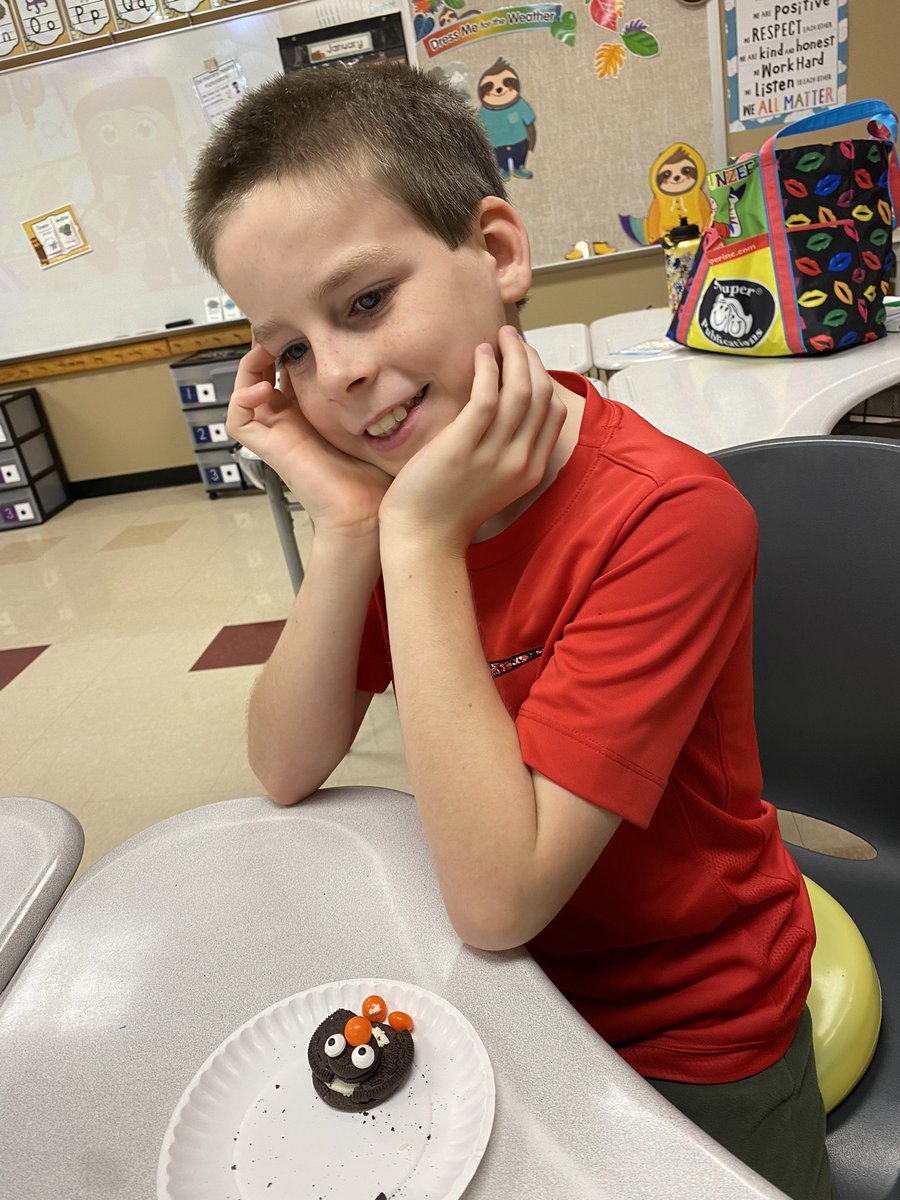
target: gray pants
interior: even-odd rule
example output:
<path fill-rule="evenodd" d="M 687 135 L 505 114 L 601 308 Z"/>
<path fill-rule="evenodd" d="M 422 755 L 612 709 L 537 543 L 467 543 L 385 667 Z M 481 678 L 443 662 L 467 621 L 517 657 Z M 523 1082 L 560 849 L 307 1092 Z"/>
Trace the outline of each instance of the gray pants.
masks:
<path fill-rule="evenodd" d="M 649 1078 L 648 1082 L 695 1123 L 729 1151 L 794 1200 L 832 1200 L 830 1169 L 825 1144 L 825 1114 L 816 1076 L 812 1040 L 812 1023 L 808 1009 L 804 1009 L 797 1031 L 784 1056 L 765 1071 L 741 1080 L 723 1084 L 700 1085 Z"/>

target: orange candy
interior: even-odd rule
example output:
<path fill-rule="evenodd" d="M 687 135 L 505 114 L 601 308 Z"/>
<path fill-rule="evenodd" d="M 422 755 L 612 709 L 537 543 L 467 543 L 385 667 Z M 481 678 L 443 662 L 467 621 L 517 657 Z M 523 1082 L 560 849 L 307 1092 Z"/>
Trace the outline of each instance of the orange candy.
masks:
<path fill-rule="evenodd" d="M 371 1021 L 382 1022 L 386 1016 L 387 1008 L 384 1000 L 379 995 L 369 995 L 363 1002 L 361 1008 L 362 1015 Z"/>
<path fill-rule="evenodd" d="M 414 1028 L 414 1024 L 412 1018 L 404 1012 L 400 1011 L 393 1011 L 388 1015 L 387 1022 L 392 1029 L 397 1030 L 406 1030 L 411 1032 Z"/>
<path fill-rule="evenodd" d="M 345 1023 L 344 1035 L 348 1044 L 355 1047 L 367 1044 L 372 1036 L 372 1029 L 371 1022 L 364 1016 L 354 1016 Z"/>

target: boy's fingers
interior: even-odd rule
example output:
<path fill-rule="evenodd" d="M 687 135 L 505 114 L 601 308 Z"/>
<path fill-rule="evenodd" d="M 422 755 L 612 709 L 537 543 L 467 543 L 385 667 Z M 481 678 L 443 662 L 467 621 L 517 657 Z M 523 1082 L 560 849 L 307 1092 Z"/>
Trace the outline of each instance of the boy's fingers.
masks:
<path fill-rule="evenodd" d="M 298 405 L 298 401 L 289 372 L 283 366 L 279 373 L 278 382 L 278 389 L 286 399 L 289 405 Z"/>
<path fill-rule="evenodd" d="M 530 410 L 532 398 L 532 386 L 531 369 L 524 340 L 517 330 L 509 325 L 500 330 L 499 345 L 502 357 L 500 397 L 501 401 L 495 426 L 495 432 L 501 440 L 508 440 L 515 434 Z"/>
<path fill-rule="evenodd" d="M 534 440 L 543 428 L 550 412 L 555 397 L 553 381 L 548 374 L 538 354 L 533 348 L 525 345 L 525 353 L 529 371 L 530 404 L 523 416 L 519 429 L 519 434 L 527 440 Z"/>
<path fill-rule="evenodd" d="M 235 391 L 253 386 L 258 383 L 265 382 L 274 386 L 275 376 L 275 359 L 261 346 L 253 344 L 250 350 L 240 360 L 235 379 Z"/>
<path fill-rule="evenodd" d="M 543 421 L 535 436 L 532 448 L 532 453 L 535 460 L 546 464 L 561 434 L 566 418 L 566 409 L 564 404 L 554 396 L 551 400 Z"/>
<path fill-rule="evenodd" d="M 493 348 L 486 342 L 476 348 L 474 358 L 475 371 L 469 401 L 453 423 L 466 431 L 476 444 L 495 421 L 499 396 L 500 369 Z"/>

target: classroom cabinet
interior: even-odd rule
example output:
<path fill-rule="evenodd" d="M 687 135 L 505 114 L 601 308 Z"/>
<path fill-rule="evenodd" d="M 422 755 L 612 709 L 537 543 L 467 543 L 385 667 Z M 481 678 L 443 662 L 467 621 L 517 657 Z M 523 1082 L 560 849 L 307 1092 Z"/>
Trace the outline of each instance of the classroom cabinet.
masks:
<path fill-rule="evenodd" d="M 0 394 L 0 532 L 42 523 L 68 504 L 71 498 L 67 479 L 36 389 L 28 389 Z"/>
<path fill-rule="evenodd" d="M 181 410 L 189 431 L 202 481 L 211 498 L 215 498 L 221 493 L 247 490 L 248 485 L 232 453 L 237 444 L 228 434 L 225 427 L 228 403 L 231 395 L 240 358 L 250 349 L 249 344 L 204 350 L 171 364 L 173 382 L 178 394 Z"/>

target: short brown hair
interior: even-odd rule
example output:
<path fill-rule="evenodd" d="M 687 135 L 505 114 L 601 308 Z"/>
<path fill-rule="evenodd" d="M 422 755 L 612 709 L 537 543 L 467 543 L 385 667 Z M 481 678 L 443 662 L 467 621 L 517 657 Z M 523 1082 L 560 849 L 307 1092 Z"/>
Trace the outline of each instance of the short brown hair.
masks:
<path fill-rule="evenodd" d="M 215 275 L 215 246 L 223 221 L 260 183 L 304 176 L 333 179 L 338 187 L 353 188 L 353 172 L 366 173 L 389 196 L 405 206 L 420 224 L 454 249 L 468 238 L 480 201 L 489 195 L 507 198 L 495 160 L 479 119 L 465 98 L 440 79 L 401 65 L 361 65 L 350 68 L 336 66 L 309 68 L 272 79 L 244 97 L 210 139 L 201 154 L 190 186 L 186 214 L 188 229 L 197 256 L 206 269 Z"/>

